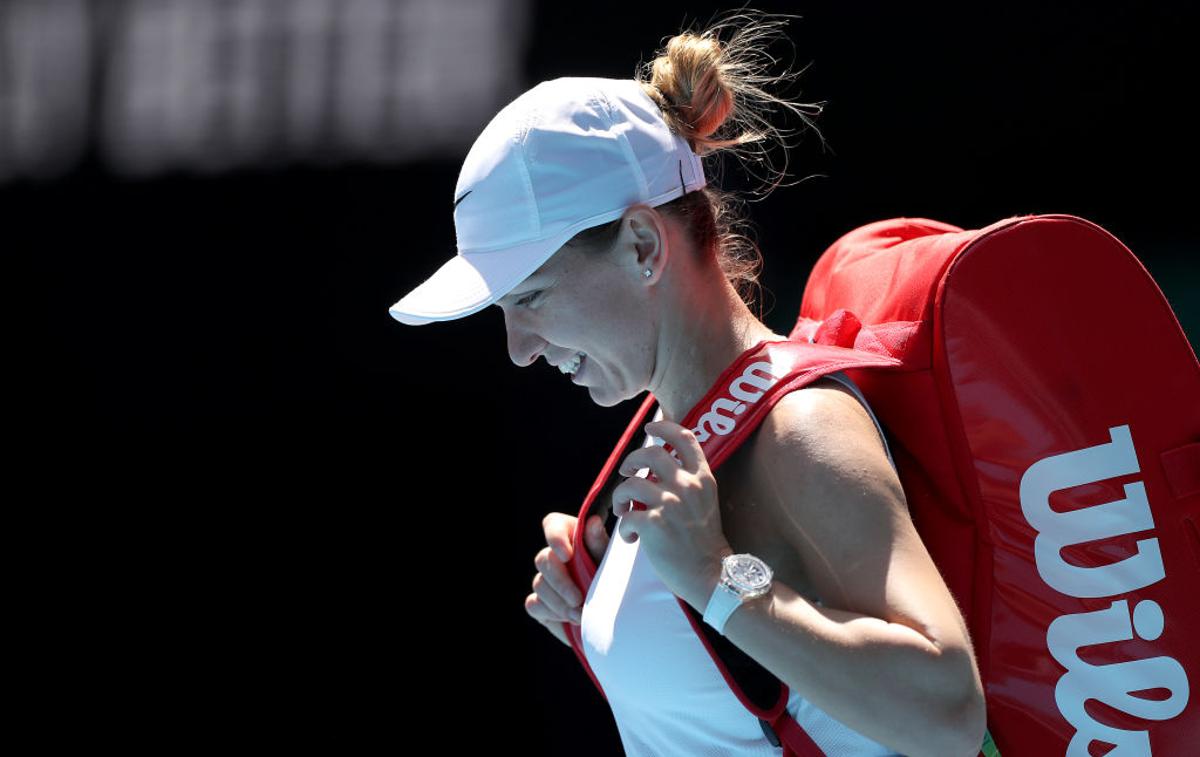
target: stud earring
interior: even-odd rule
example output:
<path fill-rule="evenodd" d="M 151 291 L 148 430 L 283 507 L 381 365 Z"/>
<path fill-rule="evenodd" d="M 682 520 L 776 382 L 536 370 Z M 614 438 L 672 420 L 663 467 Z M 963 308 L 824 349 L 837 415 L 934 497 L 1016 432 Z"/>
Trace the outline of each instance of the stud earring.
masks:
<path fill-rule="evenodd" d="M 645 269 L 643 273 L 644 277 L 650 277 L 652 274 L 652 270 L 648 268 L 646 269 Z"/>

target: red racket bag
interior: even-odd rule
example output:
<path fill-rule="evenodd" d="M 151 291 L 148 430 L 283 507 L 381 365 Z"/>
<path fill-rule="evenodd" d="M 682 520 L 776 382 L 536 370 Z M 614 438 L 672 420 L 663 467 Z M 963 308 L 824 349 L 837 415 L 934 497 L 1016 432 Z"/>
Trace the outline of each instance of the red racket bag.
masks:
<path fill-rule="evenodd" d="M 1142 264 L 1120 241 L 1094 223 L 1067 214 L 1013 216 L 973 231 L 922 218 L 896 218 L 863 225 L 838 239 L 813 266 L 789 342 L 761 343 L 735 361 L 682 423 L 696 432 L 712 469 L 745 439 L 778 398 L 832 371 L 843 370 L 860 388 L 884 428 L 914 522 L 967 620 L 985 686 L 989 729 L 982 755 L 1180 755 L 1200 753 L 1200 708 L 1188 693 L 1200 667 L 1196 630 L 1200 624 L 1200 421 L 1200 363 L 1165 298 Z M 776 678 L 709 627 L 689 604 L 678 601 L 739 700 L 764 723 L 764 732 L 781 737 L 786 756 L 821 753 L 784 709 L 788 689 Z M 656 401 L 648 394 L 579 511 L 570 572 L 585 593 L 596 568 L 581 541 L 585 518 Z M 739 410 L 731 390 L 756 361 L 771 366 L 760 398 Z M 604 693 L 584 658 L 578 626 L 564 625 L 581 664 Z"/>

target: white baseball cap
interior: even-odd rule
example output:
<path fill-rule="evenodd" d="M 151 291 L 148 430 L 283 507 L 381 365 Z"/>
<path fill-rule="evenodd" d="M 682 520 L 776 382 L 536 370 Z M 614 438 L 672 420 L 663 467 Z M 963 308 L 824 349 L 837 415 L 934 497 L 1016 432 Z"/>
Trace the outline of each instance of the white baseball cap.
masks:
<path fill-rule="evenodd" d="M 617 219 L 633 204 L 660 205 L 706 185 L 701 161 L 684 138 L 670 131 L 657 105 L 637 80 L 593 77 L 561 77 L 538 84 L 501 109 L 480 134 L 464 160 L 454 192 L 454 219 L 458 252 L 425 281 L 388 308 L 390 315 L 409 326 L 456 319 L 475 313 L 503 297 L 536 270 L 579 231 Z"/>

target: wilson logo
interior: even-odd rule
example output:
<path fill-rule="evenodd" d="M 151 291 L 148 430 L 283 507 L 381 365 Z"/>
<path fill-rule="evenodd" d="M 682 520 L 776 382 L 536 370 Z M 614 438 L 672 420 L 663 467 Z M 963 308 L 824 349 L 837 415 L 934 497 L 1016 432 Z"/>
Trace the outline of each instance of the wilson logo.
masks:
<path fill-rule="evenodd" d="M 1155 529 L 1143 482 L 1124 484 L 1124 499 L 1063 512 L 1051 510 L 1049 500 L 1052 492 L 1140 472 L 1128 424 L 1109 428 L 1110 442 L 1044 458 L 1031 465 L 1021 478 L 1019 496 L 1024 517 L 1037 532 L 1034 549 L 1037 571 L 1048 586 L 1068 596 L 1092 598 L 1129 594 L 1166 578 L 1157 537 L 1141 538 L 1136 543 L 1136 554 L 1106 565 L 1082 566 L 1066 562 L 1061 552 L 1067 546 Z M 1165 627 L 1164 611 L 1156 601 L 1119 599 L 1100 610 L 1057 616 L 1045 631 L 1048 651 L 1066 670 L 1055 683 L 1055 703 L 1066 721 L 1077 729 L 1066 750 L 1067 755 L 1089 755 L 1089 745 L 1096 740 L 1117 745 L 1112 754 L 1151 755 L 1149 731 L 1119 729 L 1100 723 L 1085 711 L 1086 699 L 1094 699 L 1135 717 L 1160 721 L 1173 718 L 1185 709 L 1189 696 L 1189 684 L 1184 667 L 1170 655 L 1105 664 L 1092 664 L 1080 658 L 1080 648 L 1139 638 L 1150 642 L 1159 638 Z M 1153 688 L 1167 689 L 1171 695 L 1165 699 L 1145 699 L 1132 693 Z"/>
<path fill-rule="evenodd" d="M 715 400 L 710 407 L 698 420 L 696 425 L 692 430 L 700 443 L 706 442 L 713 434 L 724 436 L 732 432 L 736 427 L 738 417 L 752 404 L 758 401 L 772 385 L 776 383 L 779 377 L 773 373 L 773 364 L 769 361 L 758 361 L 748 364 L 741 374 L 732 380 L 721 397 Z"/>

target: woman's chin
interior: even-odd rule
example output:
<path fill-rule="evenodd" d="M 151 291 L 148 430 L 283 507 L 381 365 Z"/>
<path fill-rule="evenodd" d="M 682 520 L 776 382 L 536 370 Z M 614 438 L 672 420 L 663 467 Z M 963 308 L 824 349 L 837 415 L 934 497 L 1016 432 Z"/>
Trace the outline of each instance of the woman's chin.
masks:
<path fill-rule="evenodd" d="M 630 399 L 635 399 L 638 395 L 637 393 L 627 396 L 622 396 L 618 393 L 605 390 L 603 387 L 597 387 L 589 385 L 587 387 L 590 396 L 594 404 L 603 407 L 612 407 L 620 404 Z"/>

